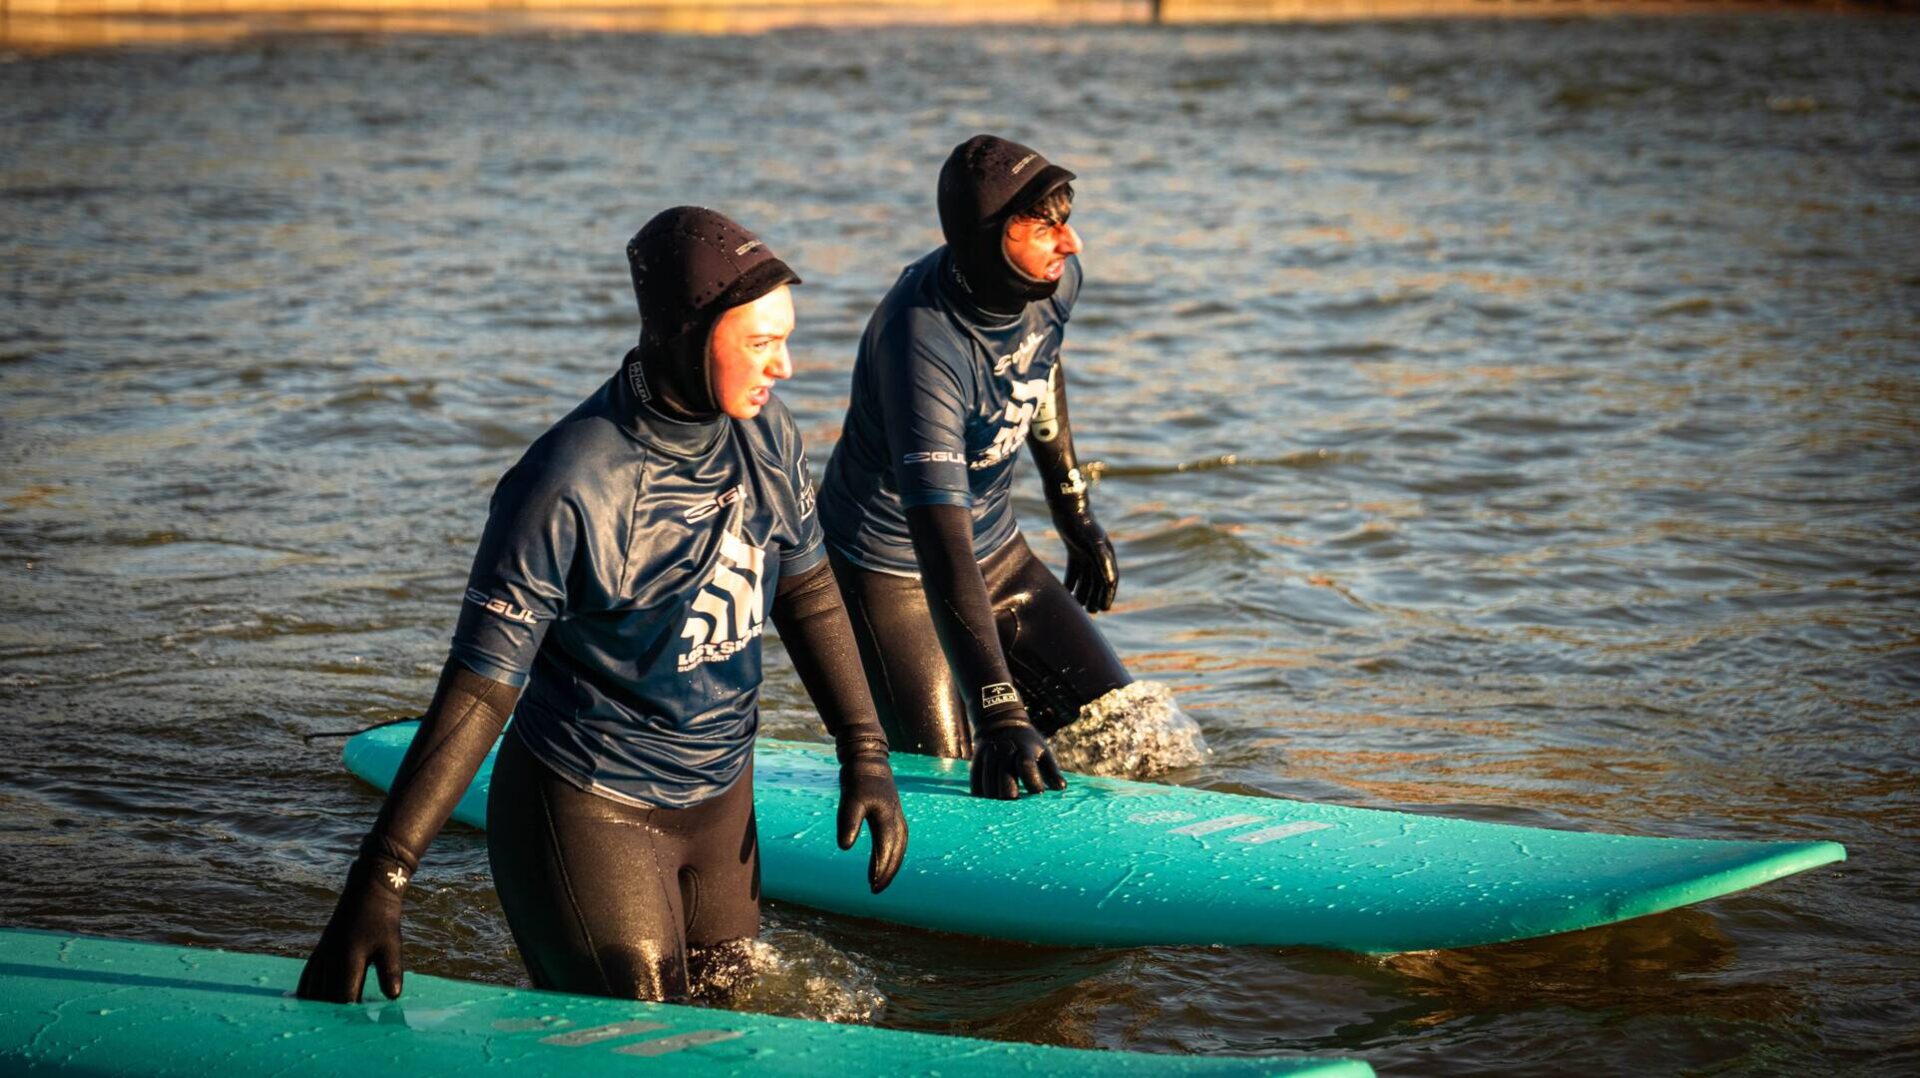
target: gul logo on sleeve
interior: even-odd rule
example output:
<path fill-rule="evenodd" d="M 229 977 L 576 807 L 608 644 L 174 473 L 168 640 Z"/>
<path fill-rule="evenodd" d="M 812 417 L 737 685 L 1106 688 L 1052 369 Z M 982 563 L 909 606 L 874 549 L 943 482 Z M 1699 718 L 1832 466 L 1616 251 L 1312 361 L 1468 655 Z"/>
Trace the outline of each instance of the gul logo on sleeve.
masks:
<path fill-rule="evenodd" d="M 982 687 L 983 709 L 989 709 L 1001 705 L 1018 705 L 1020 701 L 1014 686 L 1009 683 L 993 683 Z"/>
<path fill-rule="evenodd" d="M 678 671 L 685 673 L 702 664 L 731 658 L 763 634 L 763 612 L 764 550 L 748 544 L 731 530 L 722 533 L 720 555 L 709 580 L 704 583 L 694 601 L 680 635 L 688 641 L 688 650 L 678 658 Z"/>
<path fill-rule="evenodd" d="M 966 464 L 965 454 L 950 451 L 936 450 L 911 452 L 904 455 L 903 462 L 909 464 L 936 463 L 947 463 Z"/>
<path fill-rule="evenodd" d="M 512 622 L 531 625 L 537 621 L 536 616 L 529 608 L 518 606 L 505 600 L 491 597 L 478 590 L 469 588 L 465 594 L 464 599 Z"/>

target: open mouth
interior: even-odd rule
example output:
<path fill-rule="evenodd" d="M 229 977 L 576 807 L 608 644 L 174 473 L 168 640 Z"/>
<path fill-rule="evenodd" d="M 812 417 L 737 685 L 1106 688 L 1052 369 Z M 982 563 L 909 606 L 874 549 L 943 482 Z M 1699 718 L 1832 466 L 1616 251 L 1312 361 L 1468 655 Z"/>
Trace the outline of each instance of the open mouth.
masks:
<path fill-rule="evenodd" d="M 771 397 L 771 386 L 764 386 L 752 390 L 748 395 L 749 402 L 756 406 L 764 406 Z"/>
<path fill-rule="evenodd" d="M 1064 272 L 1065 261 L 1064 259 L 1048 266 L 1045 272 L 1045 279 L 1049 281 L 1058 281 Z"/>

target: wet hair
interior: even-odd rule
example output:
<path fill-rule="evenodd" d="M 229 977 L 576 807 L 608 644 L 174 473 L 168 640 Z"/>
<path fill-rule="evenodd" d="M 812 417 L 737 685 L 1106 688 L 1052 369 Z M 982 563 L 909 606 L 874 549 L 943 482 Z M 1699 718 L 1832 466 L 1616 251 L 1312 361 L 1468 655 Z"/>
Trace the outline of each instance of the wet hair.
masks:
<path fill-rule="evenodd" d="M 1040 220 L 1054 226 L 1062 224 L 1071 212 L 1074 193 L 1071 183 L 1062 183 L 1029 205 L 1008 214 L 1008 220 L 1023 219 Z"/>

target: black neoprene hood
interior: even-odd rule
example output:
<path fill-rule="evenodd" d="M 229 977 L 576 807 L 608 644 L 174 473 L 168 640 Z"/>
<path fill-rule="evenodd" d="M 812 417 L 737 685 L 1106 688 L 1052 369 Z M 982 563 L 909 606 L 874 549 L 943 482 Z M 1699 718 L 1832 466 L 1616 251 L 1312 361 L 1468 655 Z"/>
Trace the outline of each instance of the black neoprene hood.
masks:
<path fill-rule="evenodd" d="M 1019 272 L 1005 257 L 1000 237 L 1007 217 L 1031 206 L 1076 176 L 1027 146 L 996 136 L 981 133 L 955 147 L 941 169 L 937 196 L 938 210 L 943 232 L 967 288 L 977 302 L 991 310 L 1016 310 L 1026 303 L 1050 297 L 1058 283 L 1037 280 Z"/>
<path fill-rule="evenodd" d="M 709 323 L 727 308 L 751 302 L 785 283 L 800 284 L 800 278 L 757 237 L 725 215 L 703 207 L 683 206 L 663 211 L 645 224 L 627 245 L 627 256 L 645 331 L 666 341 L 699 324 Z"/>
<path fill-rule="evenodd" d="M 705 349 L 714 322 L 728 309 L 758 300 L 783 284 L 801 284 L 799 276 L 758 237 L 725 215 L 705 207 L 681 206 L 661 212 L 646 223 L 628 243 L 626 251 L 642 323 L 639 359 L 646 376 L 643 398 L 678 419 L 706 419 L 721 411 L 712 393 Z"/>

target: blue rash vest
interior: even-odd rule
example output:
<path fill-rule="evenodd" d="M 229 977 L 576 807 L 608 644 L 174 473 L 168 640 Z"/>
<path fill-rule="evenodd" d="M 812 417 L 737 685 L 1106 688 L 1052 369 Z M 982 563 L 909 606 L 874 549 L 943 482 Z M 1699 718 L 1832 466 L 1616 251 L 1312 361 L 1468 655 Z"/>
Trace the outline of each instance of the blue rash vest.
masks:
<path fill-rule="evenodd" d="M 750 761 L 762 674 L 761 635 L 781 573 L 802 574 L 824 559 L 822 537 L 798 428 L 776 397 L 751 421 L 673 422 L 638 402 L 635 362 L 535 441 L 495 490 L 452 643 L 452 656 L 478 674 L 522 688 L 513 725 L 534 755 L 581 788 L 628 803 L 678 808 L 698 803 L 727 789 Z"/>
<path fill-rule="evenodd" d="M 991 316 L 968 303 L 944 245 L 906 268 L 873 314 L 858 348 L 848 413 L 821 486 L 820 513 L 829 544 L 852 562 L 872 570 L 916 577 L 920 571 L 904 515 L 908 507 L 942 504 L 971 509 L 974 555 L 985 559 L 1018 534 L 1010 493 L 1013 467 L 1058 361 L 1063 333 L 1083 278 L 1077 257 L 1070 257 L 1054 296 L 1028 305 L 1017 315 Z"/>

